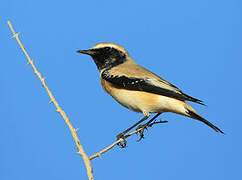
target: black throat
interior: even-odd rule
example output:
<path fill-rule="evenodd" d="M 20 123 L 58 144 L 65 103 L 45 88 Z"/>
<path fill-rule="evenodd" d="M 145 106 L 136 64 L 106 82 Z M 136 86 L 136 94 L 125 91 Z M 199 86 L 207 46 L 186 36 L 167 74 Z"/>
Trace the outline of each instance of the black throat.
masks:
<path fill-rule="evenodd" d="M 126 60 L 127 62 L 126 55 L 126 54 L 121 51 L 111 47 L 106 47 L 97 49 L 92 49 L 90 50 L 95 52 L 93 53 L 95 54 L 91 55 L 94 60 L 95 64 L 96 64 L 99 71 L 106 69 L 104 70 L 109 69 L 125 62 Z"/>

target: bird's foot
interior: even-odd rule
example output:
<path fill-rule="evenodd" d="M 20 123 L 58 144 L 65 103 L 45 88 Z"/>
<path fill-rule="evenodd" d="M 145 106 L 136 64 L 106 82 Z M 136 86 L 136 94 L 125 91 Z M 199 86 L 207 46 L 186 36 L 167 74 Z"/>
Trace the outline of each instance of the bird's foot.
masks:
<path fill-rule="evenodd" d="M 136 134 L 140 136 L 139 137 L 138 142 L 142 140 L 143 138 L 144 140 L 144 130 L 148 130 L 148 125 L 146 124 L 142 124 L 144 125 L 140 125 L 136 128 L 137 132 Z"/>
<path fill-rule="evenodd" d="M 124 141 L 118 142 L 120 143 L 116 144 L 122 148 L 125 148 L 127 146 L 127 142 L 125 138 L 124 133 L 121 133 L 115 137 L 117 137 L 117 141 L 118 140 L 122 139 Z"/>
<path fill-rule="evenodd" d="M 160 121 L 162 120 L 158 121 L 154 120 L 155 121 L 150 121 L 145 124 L 141 125 L 140 125 L 136 128 L 137 132 L 136 134 L 140 136 L 139 137 L 138 142 L 142 140 L 143 138 L 144 140 L 144 130 L 148 130 L 148 128 L 153 126 L 153 125 L 162 123 L 166 123 L 169 121 Z"/>

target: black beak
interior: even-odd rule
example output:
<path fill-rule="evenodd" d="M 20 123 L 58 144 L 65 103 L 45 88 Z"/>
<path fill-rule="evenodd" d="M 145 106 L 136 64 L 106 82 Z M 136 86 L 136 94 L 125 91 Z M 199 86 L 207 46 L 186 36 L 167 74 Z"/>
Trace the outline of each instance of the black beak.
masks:
<path fill-rule="evenodd" d="M 92 50 L 77 50 L 76 52 L 89 55 L 94 55 L 95 52 Z"/>

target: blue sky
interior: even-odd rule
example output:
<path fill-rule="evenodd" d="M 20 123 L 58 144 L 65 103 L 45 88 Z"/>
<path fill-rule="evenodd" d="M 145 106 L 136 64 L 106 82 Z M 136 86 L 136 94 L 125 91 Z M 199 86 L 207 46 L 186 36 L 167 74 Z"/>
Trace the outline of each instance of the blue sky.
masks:
<path fill-rule="evenodd" d="M 9 19 L 17 32 L 21 32 L 20 38 L 29 54 L 34 60 L 39 70 L 46 79 L 47 84 L 75 127 L 80 129 L 78 135 L 86 151 L 90 156 L 114 141 L 116 135 L 140 119 L 142 115 L 130 111 L 121 106 L 102 90 L 97 69 L 91 58 L 76 53 L 76 49 L 87 49 L 100 42 L 115 42 L 125 47 L 130 53 L 134 60 L 180 88 L 187 94 L 203 100 L 209 106 L 205 107 L 191 103 L 194 108 L 204 117 L 222 129 L 227 135 L 218 134 L 200 122 L 181 116 L 169 113 L 161 115 L 161 119 L 169 121 L 169 123 L 153 127 L 145 135 L 145 139 L 138 143 L 136 136 L 129 138 L 126 150 L 116 147 L 107 153 L 103 155 L 103 159 L 96 159 L 92 161 L 95 179 L 165 179 L 169 180 L 182 179 L 191 180 L 216 179 L 225 180 L 242 178 L 241 172 L 242 151 L 241 138 L 242 115 L 241 111 L 242 69 L 242 2 L 238 0 L 210 0 L 134 1 L 110 1 L 106 0 L 78 1 L 52 1 L 10 0 L 1 2 L 0 11 L 1 15 L 0 30 L 1 50 L 0 57 L 1 61 L 0 82 L 0 109 L 1 115 L 0 138 L 0 179 L 4 180 L 53 179 L 87 179 L 86 172 L 82 159 L 76 153 L 75 144 L 67 127 L 62 119 L 55 111 L 54 105 L 48 105 L 49 99 L 39 80 L 34 75 L 30 66 L 26 66 L 27 61 L 20 49 L 15 39 L 9 39 L 12 35 L 7 23 Z"/>

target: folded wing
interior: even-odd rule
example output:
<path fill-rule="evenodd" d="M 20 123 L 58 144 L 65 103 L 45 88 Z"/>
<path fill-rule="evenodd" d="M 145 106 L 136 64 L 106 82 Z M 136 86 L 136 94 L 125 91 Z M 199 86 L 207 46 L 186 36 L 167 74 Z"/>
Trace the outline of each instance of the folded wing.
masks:
<path fill-rule="evenodd" d="M 200 104 L 204 105 L 202 101 L 198 99 L 192 97 L 184 93 L 179 89 L 175 86 L 164 80 L 158 76 L 145 69 L 146 71 L 150 73 L 150 76 L 148 73 L 147 76 L 142 74 L 142 77 L 134 76 L 129 76 L 127 72 L 122 74 L 119 71 L 119 74 L 112 73 L 112 71 L 106 70 L 101 73 L 102 78 L 119 88 L 129 89 L 130 90 L 143 91 L 151 93 L 165 96 L 170 97 L 184 101 L 191 101 Z M 137 75 L 137 72 L 134 74 Z"/>

